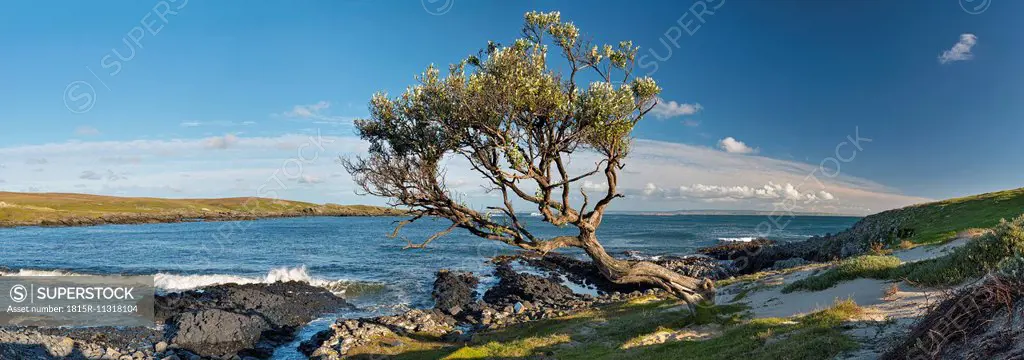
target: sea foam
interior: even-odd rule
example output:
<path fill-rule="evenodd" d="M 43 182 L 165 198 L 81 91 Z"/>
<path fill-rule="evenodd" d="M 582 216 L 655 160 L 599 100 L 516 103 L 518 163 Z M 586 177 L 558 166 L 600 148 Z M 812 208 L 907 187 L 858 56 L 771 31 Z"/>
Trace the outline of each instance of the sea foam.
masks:
<path fill-rule="evenodd" d="M 737 237 L 733 238 L 718 238 L 719 241 L 726 242 L 749 242 L 754 240 L 758 238 L 756 237 Z"/>

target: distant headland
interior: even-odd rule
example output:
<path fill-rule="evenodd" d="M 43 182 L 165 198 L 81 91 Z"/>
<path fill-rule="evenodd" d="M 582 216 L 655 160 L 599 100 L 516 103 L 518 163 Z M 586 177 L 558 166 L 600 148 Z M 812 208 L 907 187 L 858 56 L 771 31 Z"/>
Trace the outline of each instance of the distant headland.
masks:
<path fill-rule="evenodd" d="M 317 204 L 304 202 L 251 197 L 208 199 L 175 199 L 109 196 L 66 193 L 30 193 L 0 192 L 0 227 L 33 226 L 82 226 L 112 224 L 131 224 L 250 220 L 272 218 L 312 216 L 395 216 L 405 214 L 401 209 L 364 205 Z"/>

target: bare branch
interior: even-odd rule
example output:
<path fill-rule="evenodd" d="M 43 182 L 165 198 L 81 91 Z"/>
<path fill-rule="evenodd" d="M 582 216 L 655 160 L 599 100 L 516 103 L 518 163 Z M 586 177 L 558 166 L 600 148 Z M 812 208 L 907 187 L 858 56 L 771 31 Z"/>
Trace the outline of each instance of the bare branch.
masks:
<path fill-rule="evenodd" d="M 426 247 L 429 243 L 436 239 L 440 237 L 448 234 L 452 232 L 456 227 L 454 223 L 446 229 L 440 232 L 434 234 L 427 239 L 423 243 L 415 244 L 408 240 L 405 240 L 409 243 L 402 249 L 422 249 Z"/>

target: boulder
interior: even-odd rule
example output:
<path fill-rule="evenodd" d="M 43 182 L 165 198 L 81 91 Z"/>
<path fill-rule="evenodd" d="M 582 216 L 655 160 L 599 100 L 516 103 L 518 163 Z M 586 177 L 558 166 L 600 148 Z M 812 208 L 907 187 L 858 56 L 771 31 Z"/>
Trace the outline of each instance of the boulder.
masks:
<path fill-rule="evenodd" d="M 456 316 L 468 309 L 476 301 L 478 294 L 476 287 L 479 283 L 479 279 L 469 272 L 460 272 L 445 270 L 440 270 L 437 274 L 433 287 L 432 296 L 435 301 L 435 308 L 449 315 Z"/>
<path fill-rule="evenodd" d="M 354 307 L 326 289 L 301 282 L 278 282 L 270 284 L 229 284 L 212 286 L 197 290 L 158 296 L 156 300 L 156 316 L 167 324 L 167 337 L 172 345 L 205 357 L 251 356 L 258 358 L 270 358 L 275 347 L 293 340 L 297 329 L 323 314 Z"/>
<path fill-rule="evenodd" d="M 182 348 L 206 356 L 231 356 L 248 349 L 255 349 L 260 340 L 262 333 L 272 329 L 272 325 L 257 314 L 240 314 L 217 309 L 209 309 L 183 314 L 176 318 L 176 330 L 171 342 L 178 345 Z"/>
<path fill-rule="evenodd" d="M 506 263 L 499 263 L 496 268 L 496 274 L 499 278 L 499 282 L 485 293 L 484 298 L 487 303 L 498 307 L 513 306 L 518 302 L 530 302 L 539 304 L 558 305 L 569 303 L 579 300 L 580 296 L 564 285 L 557 281 L 536 275 L 517 273 Z"/>

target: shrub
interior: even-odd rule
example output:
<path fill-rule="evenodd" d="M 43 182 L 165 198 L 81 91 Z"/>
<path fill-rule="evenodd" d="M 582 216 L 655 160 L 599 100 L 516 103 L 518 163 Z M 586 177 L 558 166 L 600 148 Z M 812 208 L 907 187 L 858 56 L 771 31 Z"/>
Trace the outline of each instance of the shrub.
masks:
<path fill-rule="evenodd" d="M 929 286 L 943 286 L 960 284 L 969 279 L 976 278 L 998 268 L 1001 262 L 1018 254 L 1024 254 L 1024 214 L 1011 221 L 1002 221 L 992 231 L 972 241 L 948 255 L 938 258 L 904 265 L 892 272 L 891 277 L 896 278 L 903 278 L 913 283 Z"/>
<path fill-rule="evenodd" d="M 812 276 L 795 282 L 784 287 L 782 292 L 787 293 L 798 290 L 817 291 L 831 288 L 840 282 L 860 278 L 888 279 L 891 270 L 900 266 L 901 261 L 893 256 L 865 255 L 844 260 L 835 267 L 821 274 Z"/>

